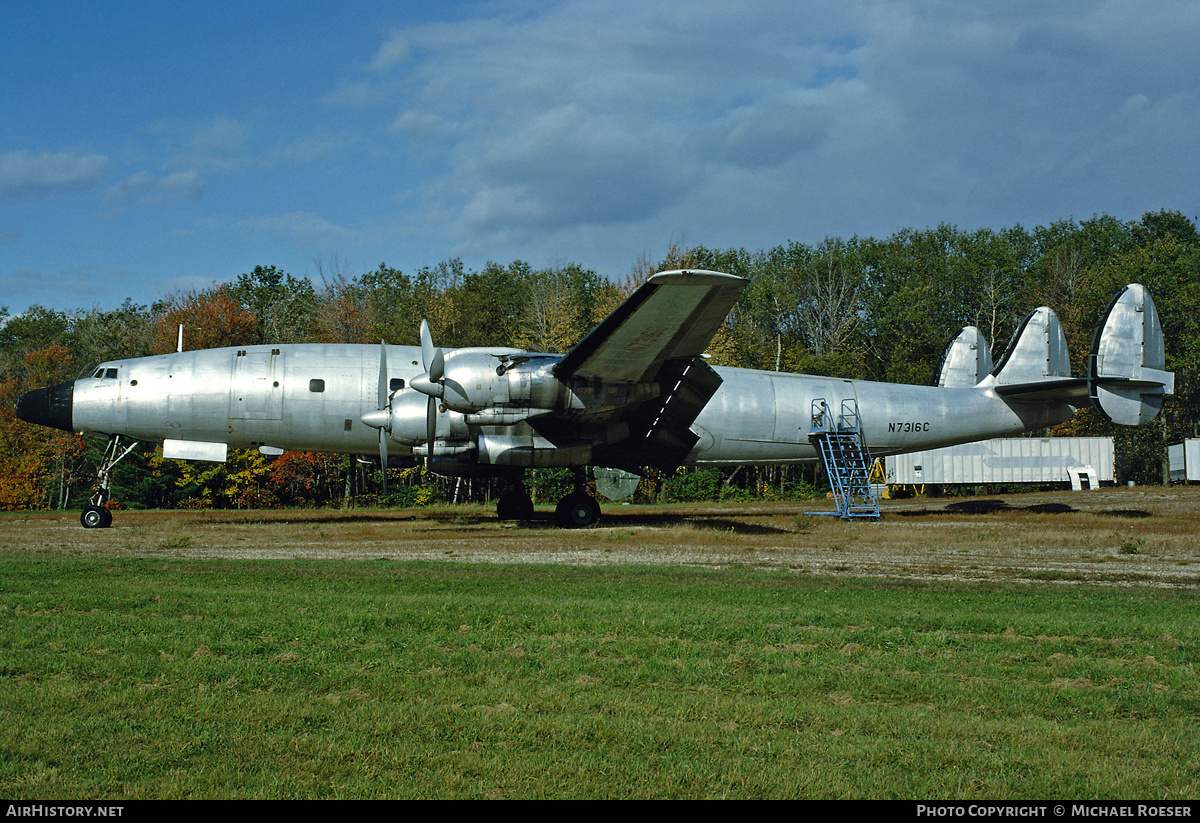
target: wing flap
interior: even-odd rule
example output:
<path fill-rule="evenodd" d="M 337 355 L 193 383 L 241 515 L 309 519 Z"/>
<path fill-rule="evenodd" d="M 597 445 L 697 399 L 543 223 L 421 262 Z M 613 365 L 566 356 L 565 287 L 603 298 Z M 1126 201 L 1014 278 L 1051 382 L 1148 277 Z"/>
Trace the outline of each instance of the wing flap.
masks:
<path fill-rule="evenodd" d="M 623 411 L 621 416 L 630 426 L 630 438 L 599 451 L 596 457 L 607 465 L 635 470 L 647 465 L 670 472 L 679 466 L 695 446 L 699 437 L 689 428 L 721 384 L 721 377 L 698 357 L 690 362 L 678 360 L 669 363 L 660 377 L 664 384 L 664 395 Z"/>

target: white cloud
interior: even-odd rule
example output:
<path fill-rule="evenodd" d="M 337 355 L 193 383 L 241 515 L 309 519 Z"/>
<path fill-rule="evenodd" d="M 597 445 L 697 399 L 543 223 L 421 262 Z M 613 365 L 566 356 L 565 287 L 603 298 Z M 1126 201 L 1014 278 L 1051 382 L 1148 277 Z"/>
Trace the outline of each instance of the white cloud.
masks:
<path fill-rule="evenodd" d="M 146 172 L 139 172 L 105 191 L 105 199 L 111 201 L 120 201 L 135 198 L 144 205 L 160 207 L 199 200 L 204 194 L 204 182 L 196 171 L 181 171 L 158 178 Z"/>
<path fill-rule="evenodd" d="M 229 117 L 217 117 L 193 134 L 190 141 L 192 146 L 199 151 L 219 153 L 236 153 L 244 150 L 252 131 L 251 127 L 243 121 Z"/>
<path fill-rule="evenodd" d="M 335 225 L 312 213 L 299 211 L 278 215 L 261 217 L 239 222 L 238 227 L 252 231 L 279 234 L 308 244 L 341 243 L 353 242 L 357 235 L 354 231 Z"/>
<path fill-rule="evenodd" d="M 1100 213 L 1133 220 L 1146 210 L 1200 211 L 1193 181 L 1200 176 L 1200 49 L 1200 3 L 1189 1 L 1075 3 L 1016 0 L 946 3 L 939 0 L 761 0 L 649 3 L 637 0 L 520 0 L 379 11 L 372 20 L 353 20 L 335 9 L 315 13 L 286 40 L 229 63 L 228 31 L 197 32 L 196 59 L 186 73 L 139 77 L 70 117 L 43 120 L 47 136 L 21 153 L 0 145 L 0 200 L 25 201 L 91 188 L 104 193 L 112 219 L 97 223 L 94 202 L 21 203 L 0 221 L 25 235 L 4 249 L 12 267 L 46 267 L 47 249 L 66 258 L 91 256 L 86 231 L 98 231 L 123 268 L 137 254 L 156 272 L 165 258 L 206 273 L 236 270 L 247 256 L 298 269 L 310 263 L 314 247 L 412 269 L 452 255 L 477 268 L 488 260 L 572 260 L 612 275 L 673 241 L 757 249 L 792 240 L 813 243 L 825 236 L 875 235 L 950 222 L 964 227 L 1032 225 Z M 135 212 L 134 204 L 183 204 L 202 196 L 203 208 Z M 80 128 L 98 152 L 39 152 L 42 146 L 78 146 Z"/>
<path fill-rule="evenodd" d="M 65 152 L 36 154 L 27 150 L 0 153 L 0 199 L 36 199 L 61 193 L 93 188 L 102 182 L 109 164 L 108 157 L 95 154 L 83 155 Z"/>
<path fill-rule="evenodd" d="M 328 93 L 321 97 L 321 102 L 328 105 L 343 106 L 353 108 L 363 108 L 377 101 L 380 95 L 378 89 L 371 83 L 360 81 L 341 85 L 333 91 Z"/>
<path fill-rule="evenodd" d="M 403 33 L 393 32 L 380 47 L 373 59 L 368 63 L 368 68 L 374 71 L 384 71 L 408 59 L 411 53 L 407 40 Z"/>

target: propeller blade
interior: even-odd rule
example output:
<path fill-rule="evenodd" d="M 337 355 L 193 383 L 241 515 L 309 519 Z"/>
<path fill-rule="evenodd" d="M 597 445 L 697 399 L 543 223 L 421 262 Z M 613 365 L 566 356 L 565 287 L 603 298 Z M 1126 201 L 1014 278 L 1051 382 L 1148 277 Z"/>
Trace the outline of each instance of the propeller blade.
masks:
<path fill-rule="evenodd" d="M 381 428 L 379 432 L 379 448 L 381 464 L 381 493 L 386 493 L 387 489 L 387 474 L 388 458 L 387 433 L 385 429 Z"/>
<path fill-rule="evenodd" d="M 428 402 L 427 409 L 427 441 L 428 457 L 432 458 L 433 454 L 434 444 L 436 437 L 437 413 L 437 399 L 430 395 Z"/>
<path fill-rule="evenodd" d="M 422 353 L 422 360 L 424 368 L 428 371 L 434 356 L 435 349 L 428 321 L 423 319 L 420 325 L 420 341 Z"/>
<path fill-rule="evenodd" d="M 379 378 L 377 394 L 377 408 L 381 410 L 387 406 L 388 402 L 388 380 L 386 354 L 386 344 L 381 339 L 381 344 L 379 364 Z"/>
<path fill-rule="evenodd" d="M 385 342 L 381 340 L 378 387 L 377 388 L 377 407 L 381 412 L 389 408 L 388 389 L 388 380 Z M 381 465 L 381 493 L 385 493 L 387 489 L 388 448 L 387 443 L 389 426 L 386 424 L 379 429 L 379 450 Z"/>
<path fill-rule="evenodd" d="M 439 348 L 435 350 L 432 362 L 429 366 L 428 371 L 431 381 L 436 383 L 441 382 L 444 376 L 444 358 L 442 350 Z"/>
<path fill-rule="evenodd" d="M 432 382 L 439 383 L 444 374 L 444 356 L 442 350 L 434 345 L 430 328 L 428 322 L 423 319 L 420 325 L 420 337 L 423 365 Z"/>

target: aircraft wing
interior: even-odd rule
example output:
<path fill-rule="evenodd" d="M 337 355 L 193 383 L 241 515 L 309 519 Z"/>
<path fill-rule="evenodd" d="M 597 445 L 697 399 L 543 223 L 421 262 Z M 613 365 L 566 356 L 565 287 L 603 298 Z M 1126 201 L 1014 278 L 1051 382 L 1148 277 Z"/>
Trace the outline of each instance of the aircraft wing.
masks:
<path fill-rule="evenodd" d="M 742 278 L 710 271 L 674 271 L 655 274 L 557 363 L 553 372 L 560 381 L 582 381 L 629 386 L 636 390 L 616 396 L 631 398 L 618 404 L 592 406 L 582 415 L 547 415 L 529 422 L 550 441 L 571 441 L 585 432 L 580 426 L 589 424 L 628 429 L 628 437 L 597 450 L 597 464 L 634 470 L 649 464 L 668 471 L 679 465 L 698 441 L 689 428 L 723 381 L 700 357 L 749 281 Z M 658 387 L 648 395 L 636 391 L 637 385 Z"/>
<path fill-rule="evenodd" d="M 613 383 L 635 383 L 653 381 L 667 361 L 691 360 L 702 354 L 748 283 L 744 278 L 711 271 L 672 271 L 654 275 L 572 349 L 554 368 L 555 377 L 564 382 L 574 377 Z"/>

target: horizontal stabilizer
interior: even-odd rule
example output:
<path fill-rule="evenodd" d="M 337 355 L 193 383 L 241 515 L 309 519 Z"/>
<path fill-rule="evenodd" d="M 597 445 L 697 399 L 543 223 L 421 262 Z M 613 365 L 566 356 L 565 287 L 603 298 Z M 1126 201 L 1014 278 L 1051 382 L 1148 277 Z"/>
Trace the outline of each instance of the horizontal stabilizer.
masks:
<path fill-rule="evenodd" d="M 1085 405 L 1089 397 L 1089 381 L 1084 378 L 1060 378 L 1034 382 L 995 386 L 995 391 L 999 396 L 1026 401 L 1055 401 L 1066 402 L 1077 407 Z"/>
<path fill-rule="evenodd" d="M 964 328 L 947 349 L 943 357 L 937 385 L 944 388 L 966 388 L 973 387 L 983 380 L 992 370 L 992 363 L 988 346 L 981 333 L 974 325 Z"/>
<path fill-rule="evenodd" d="M 1153 301 L 1148 291 L 1141 285 L 1129 284 L 1113 299 L 1094 335 L 1089 360 L 1090 397 L 1094 406 L 1111 421 L 1123 425 L 1138 425 L 1154 419 L 1163 404 L 1164 395 L 1173 391 L 1173 373 L 1165 371 L 1165 354 L 1162 327 Z"/>

